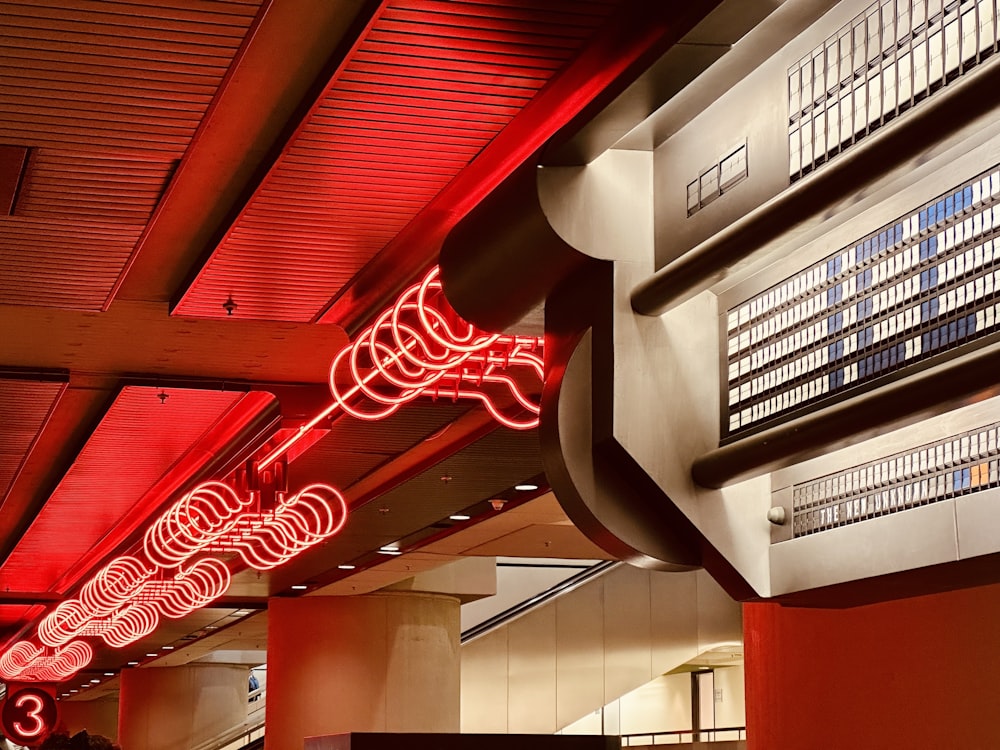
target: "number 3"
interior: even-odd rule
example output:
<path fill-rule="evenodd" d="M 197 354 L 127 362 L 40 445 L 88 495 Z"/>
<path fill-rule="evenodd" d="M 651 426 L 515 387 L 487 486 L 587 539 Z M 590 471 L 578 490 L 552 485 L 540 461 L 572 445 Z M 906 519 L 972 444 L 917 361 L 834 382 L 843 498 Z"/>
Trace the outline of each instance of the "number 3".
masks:
<path fill-rule="evenodd" d="M 44 707 L 42 700 L 37 695 L 27 694 L 19 697 L 15 702 L 15 706 L 20 709 L 30 703 L 34 706 L 25 712 L 25 718 L 32 720 L 33 724 L 28 726 L 23 725 L 20 721 L 13 721 L 13 728 L 25 738 L 31 738 L 40 735 L 46 727 L 44 722 L 40 715 Z"/>

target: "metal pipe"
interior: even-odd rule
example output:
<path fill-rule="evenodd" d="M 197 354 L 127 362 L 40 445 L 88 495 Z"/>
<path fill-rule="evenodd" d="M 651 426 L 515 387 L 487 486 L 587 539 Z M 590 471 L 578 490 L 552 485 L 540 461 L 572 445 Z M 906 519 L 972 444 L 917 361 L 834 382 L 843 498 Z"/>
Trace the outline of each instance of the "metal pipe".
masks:
<path fill-rule="evenodd" d="M 691 472 L 693 480 L 702 487 L 719 488 L 789 466 L 825 453 L 973 402 L 1000 395 L 1000 383 L 996 375 L 1000 365 L 1000 345 L 995 344 L 907 377 L 907 370 L 900 371 L 900 379 L 849 399 L 711 451 L 694 461 Z"/>

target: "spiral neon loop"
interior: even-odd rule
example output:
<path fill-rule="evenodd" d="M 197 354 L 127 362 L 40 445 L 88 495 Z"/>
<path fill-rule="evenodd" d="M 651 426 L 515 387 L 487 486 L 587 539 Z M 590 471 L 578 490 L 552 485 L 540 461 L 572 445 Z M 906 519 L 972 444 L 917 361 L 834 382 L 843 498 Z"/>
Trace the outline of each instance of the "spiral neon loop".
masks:
<path fill-rule="evenodd" d="M 313 484 L 292 495 L 274 491 L 273 507 L 262 507 L 261 492 L 239 492 L 225 482 L 208 480 L 172 504 L 147 529 L 138 548 L 107 563 L 82 586 L 78 596 L 62 602 L 38 623 L 37 644 L 19 640 L 0 657 L 0 677 L 9 680 L 59 682 L 87 666 L 93 658 L 92 646 L 78 638 L 97 638 L 118 649 L 154 632 L 162 617 L 180 619 L 225 594 L 231 583 L 230 563 L 266 571 L 337 534 L 347 521 L 348 507 L 341 493 L 329 485 Z M 459 317 L 445 299 L 436 267 L 419 283 L 410 287 L 351 344 L 335 354 L 328 377 L 333 403 L 256 462 L 260 472 L 287 454 L 291 447 L 338 410 L 361 420 L 382 420 L 417 398 L 478 401 L 496 421 L 513 429 L 530 429 L 538 425 L 539 405 L 535 395 L 543 382 L 542 338 L 485 333 Z"/>
<path fill-rule="evenodd" d="M 540 386 L 543 375 L 541 357 L 534 352 L 542 347 L 540 338 L 485 333 L 458 317 L 444 298 L 436 267 L 418 284 L 407 289 L 392 308 L 382 313 L 371 326 L 365 329 L 354 343 L 337 354 L 331 367 L 329 381 L 335 405 L 356 418 L 373 421 L 387 418 L 405 404 L 421 396 L 457 399 L 469 398 L 481 401 L 496 420 L 513 429 L 530 429 L 538 425 L 539 404 L 525 393 L 514 378 L 501 372 L 519 370 Z M 498 386 L 526 417 L 509 416 L 498 406 L 496 392 L 491 386 Z"/>
<path fill-rule="evenodd" d="M 217 539 L 211 546 L 211 550 L 237 553 L 247 566 L 259 570 L 267 570 L 282 564 L 306 549 L 320 543 L 340 531 L 346 522 L 348 509 L 343 496 L 330 486 L 317 484 L 309 486 L 282 503 L 272 512 L 254 515 L 248 514 L 241 517 L 232 532 Z"/>
<path fill-rule="evenodd" d="M 62 649 L 48 655 L 44 650 L 27 641 L 19 641 L 0 657 L 0 674 L 6 681 L 26 681 L 59 682 L 68 678 L 88 665 L 93 657 L 93 651 L 90 645 L 83 641 L 74 641 Z"/>
<path fill-rule="evenodd" d="M 166 568 L 181 564 L 200 552 L 215 540 L 232 530 L 239 519 L 252 504 L 252 498 L 239 496 L 231 487 L 221 482 L 206 482 L 193 490 L 169 508 L 147 531 L 144 537 L 143 548 L 147 558 L 154 564 Z"/>

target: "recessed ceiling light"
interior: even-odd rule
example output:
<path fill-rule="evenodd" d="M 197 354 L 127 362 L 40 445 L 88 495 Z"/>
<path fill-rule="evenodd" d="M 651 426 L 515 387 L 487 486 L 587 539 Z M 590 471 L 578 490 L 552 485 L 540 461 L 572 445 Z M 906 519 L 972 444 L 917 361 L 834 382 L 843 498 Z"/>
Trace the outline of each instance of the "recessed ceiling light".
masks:
<path fill-rule="evenodd" d="M 148 653 L 147 652 L 146 657 L 157 657 L 158 655 L 158 653 Z"/>
<path fill-rule="evenodd" d="M 204 628 L 207 630 L 213 630 L 218 629 L 218 626 L 212 625 L 208 625 Z"/>
<path fill-rule="evenodd" d="M 94 684 L 100 683 L 102 681 L 98 678 L 95 678 L 90 680 L 91 683 Z"/>
<path fill-rule="evenodd" d="M 356 566 L 351 564 L 340 564 L 342 565 L 338 565 L 338 569 L 345 570 L 353 570 L 357 567 Z"/>
<path fill-rule="evenodd" d="M 304 584 L 297 584 L 291 586 L 292 591 L 293 590 L 306 590 L 308 589 L 308 585 Z M 337 566 L 342 568 L 344 566 Z"/>
<path fill-rule="evenodd" d="M 114 673 L 112 672 L 106 672 L 105 671 L 104 676 L 114 676 Z"/>
<path fill-rule="evenodd" d="M 464 514 L 453 514 L 449 516 L 449 520 L 458 521 L 465 521 L 470 520 L 471 516 Z"/>
<path fill-rule="evenodd" d="M 72 689 L 68 692 L 73 693 L 75 693 L 80 692 L 76 689 Z"/>
<path fill-rule="evenodd" d="M 129 666 L 135 666 L 139 665 L 140 662 L 136 661 L 130 661 L 126 664 Z"/>
<path fill-rule="evenodd" d="M 518 491 L 532 491 L 538 489 L 538 485 L 529 483 L 525 483 L 521 484 L 515 485 L 514 489 Z"/>
<path fill-rule="evenodd" d="M 163 650 L 174 650 L 175 647 L 171 645 L 165 645 L 160 648 Z"/>
<path fill-rule="evenodd" d="M 236 616 L 245 616 L 250 614 L 250 612 L 246 610 L 240 610 L 235 613 Z"/>
<path fill-rule="evenodd" d="M 381 546 L 378 551 L 380 554 L 391 555 L 397 555 L 401 554 L 397 543 Z"/>

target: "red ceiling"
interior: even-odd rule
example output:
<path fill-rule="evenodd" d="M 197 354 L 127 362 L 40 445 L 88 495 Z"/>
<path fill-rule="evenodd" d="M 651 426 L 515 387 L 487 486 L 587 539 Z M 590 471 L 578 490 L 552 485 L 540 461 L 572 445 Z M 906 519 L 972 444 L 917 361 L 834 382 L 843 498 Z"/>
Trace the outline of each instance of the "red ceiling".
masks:
<path fill-rule="evenodd" d="M 65 382 L 7 379 L 0 379 L 0 427 L 3 431 L 3 439 L 0 443 L 0 503 L 4 499 L 45 421 L 66 386 Z"/>
<path fill-rule="evenodd" d="M 288 147 L 172 312 L 197 317 L 226 317 L 222 304 L 232 294 L 241 317 L 306 322 L 316 319 L 332 297 L 498 134 L 560 69 L 573 59 L 619 4 L 611 1 L 555 0 L 543 8 L 524 0 L 462 1 L 398 0 L 383 4 Z"/>
<path fill-rule="evenodd" d="M 60 579 L 122 519 L 144 495 L 244 394 L 230 392 L 171 389 L 165 404 L 157 396 L 159 388 L 128 386 L 123 388 L 78 456 L 26 533 L 0 568 L 0 588 L 21 592 L 44 592 L 63 589 Z"/>
<path fill-rule="evenodd" d="M 0 247 L 5 269 L 0 281 L 0 298 L 6 304 L 101 310 L 176 165 L 184 153 L 253 22 L 262 0 L 245 0 L 222 3 L 199 0 L 158 4 L 110 0 L 83 0 L 55 3 L 44 0 L 0 1 L 0 143 L 33 148 L 25 181 L 12 218 L 3 218 Z"/>

